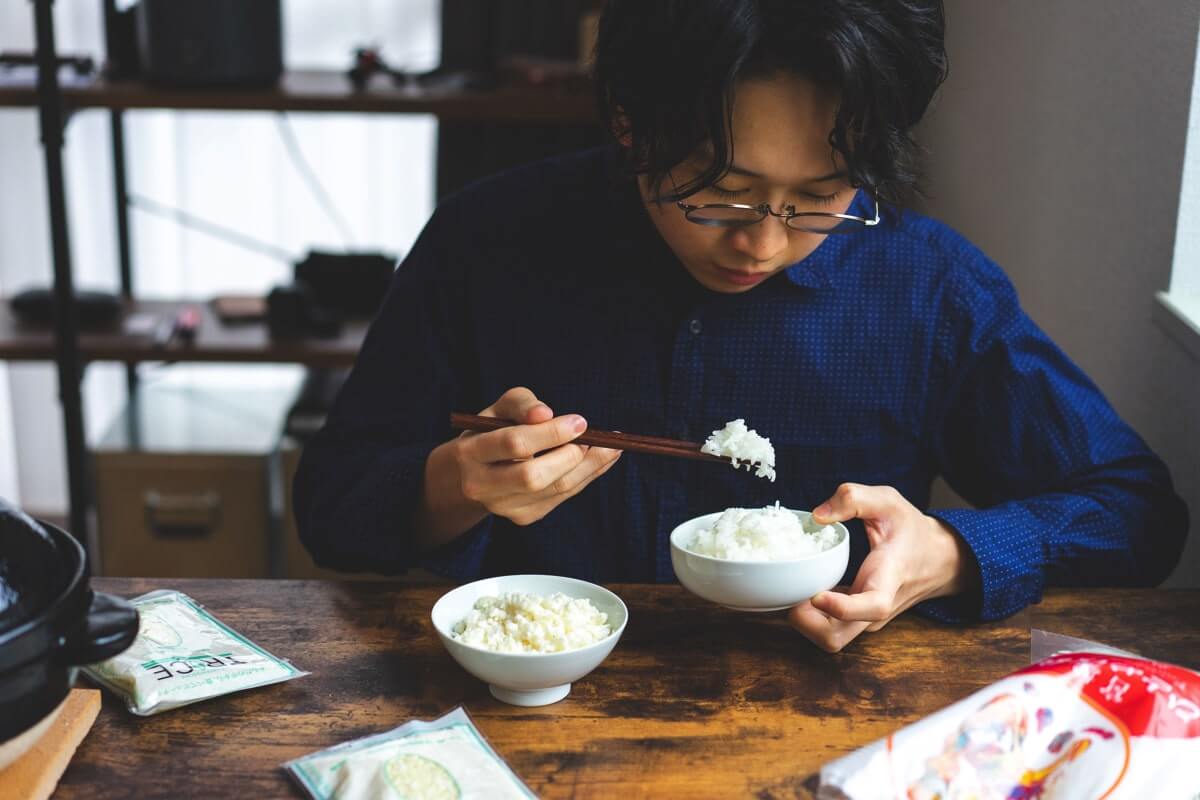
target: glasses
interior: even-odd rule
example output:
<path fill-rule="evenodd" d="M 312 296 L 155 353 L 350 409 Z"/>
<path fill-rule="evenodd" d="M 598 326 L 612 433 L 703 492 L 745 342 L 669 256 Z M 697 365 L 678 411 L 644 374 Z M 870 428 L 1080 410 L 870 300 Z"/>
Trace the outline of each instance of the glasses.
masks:
<path fill-rule="evenodd" d="M 781 218 L 789 229 L 822 234 L 844 234 L 853 233 L 878 225 L 880 221 L 880 208 L 878 199 L 872 198 L 874 205 L 873 219 L 850 214 L 813 211 L 797 211 L 794 205 L 786 205 L 781 212 L 774 211 L 767 202 L 756 205 L 719 203 L 692 205 L 680 200 L 676 202 L 689 222 L 709 227 L 734 228 L 757 224 L 769 216 Z"/>

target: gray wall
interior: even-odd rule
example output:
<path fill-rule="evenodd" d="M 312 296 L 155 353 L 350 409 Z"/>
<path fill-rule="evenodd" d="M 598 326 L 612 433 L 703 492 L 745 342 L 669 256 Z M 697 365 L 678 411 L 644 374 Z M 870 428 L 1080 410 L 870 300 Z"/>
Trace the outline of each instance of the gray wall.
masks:
<path fill-rule="evenodd" d="M 1200 13 L 1200 0 L 946 0 L 950 76 L 920 132 L 928 154 L 927 210 L 965 234 L 1008 271 L 1028 312 L 1097 383 L 1122 415 L 1166 461 L 1194 517 L 1185 558 L 1167 585 L 1200 587 L 1200 365 L 1152 320 L 1155 291 L 1167 289 L 1170 279 Z"/>

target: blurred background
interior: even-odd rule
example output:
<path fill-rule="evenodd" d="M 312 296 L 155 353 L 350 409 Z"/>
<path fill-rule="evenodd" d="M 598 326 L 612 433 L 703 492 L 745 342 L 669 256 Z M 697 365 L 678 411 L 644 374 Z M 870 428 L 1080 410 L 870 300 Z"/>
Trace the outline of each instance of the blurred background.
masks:
<path fill-rule="evenodd" d="M 227 574 L 235 561 L 250 575 L 318 575 L 295 545 L 286 515 L 288 474 L 355 352 L 371 308 L 360 307 L 381 267 L 406 253 L 441 195 L 503 167 L 600 142 L 586 76 L 586 56 L 599 3 L 591 0 L 141 0 L 57 0 L 52 6 L 58 55 L 78 58 L 58 71 L 69 116 L 62 157 L 72 272 L 77 290 L 95 290 L 97 322 L 81 331 L 82 348 L 95 358 L 86 369 L 82 395 L 89 522 L 102 574 Z M 1003 3 L 946 0 L 951 74 L 918 134 L 928 151 L 925 209 L 964 233 L 1010 273 L 1027 311 L 1099 385 L 1120 412 L 1166 461 L 1194 516 L 1200 515 L 1200 141 L 1192 137 L 1200 0 L 1019 0 Z M 35 50 L 34 2 L 0 4 L 0 95 L 0 298 L 0 486 L 0 493 L 38 515 L 66 520 L 72 499 L 51 329 L 37 318 L 37 291 L 53 282 L 52 236 L 33 67 L 20 61 Z M 1170 585 L 1200 586 L 1200 545 L 1194 536 Z M 340 269 L 354 285 L 334 303 L 328 275 Z M 122 224 L 128 228 L 127 283 L 122 281 Z M 105 318 L 105 297 L 121 304 L 117 318 Z M 940 503 L 960 502 L 942 486 Z"/>

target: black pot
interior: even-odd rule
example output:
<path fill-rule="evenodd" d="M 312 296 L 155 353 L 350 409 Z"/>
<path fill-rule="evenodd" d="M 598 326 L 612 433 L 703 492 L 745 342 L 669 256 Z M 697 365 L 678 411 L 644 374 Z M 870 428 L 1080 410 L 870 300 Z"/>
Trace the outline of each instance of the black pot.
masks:
<path fill-rule="evenodd" d="M 78 667 L 112 657 L 128 648 L 138 634 L 138 612 L 124 599 L 90 590 L 89 573 L 83 548 L 71 535 L 49 524 L 39 523 L 0 499 L 0 743 L 27 730 L 59 706 L 73 686 Z"/>

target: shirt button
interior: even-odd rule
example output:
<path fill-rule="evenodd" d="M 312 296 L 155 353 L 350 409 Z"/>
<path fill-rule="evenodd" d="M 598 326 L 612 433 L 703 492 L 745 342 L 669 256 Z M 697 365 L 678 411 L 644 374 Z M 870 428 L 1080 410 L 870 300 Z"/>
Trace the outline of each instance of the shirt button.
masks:
<path fill-rule="evenodd" d="M 689 329 L 692 334 L 696 335 L 700 334 L 702 330 L 702 325 L 699 319 L 692 319 L 689 324 Z"/>

